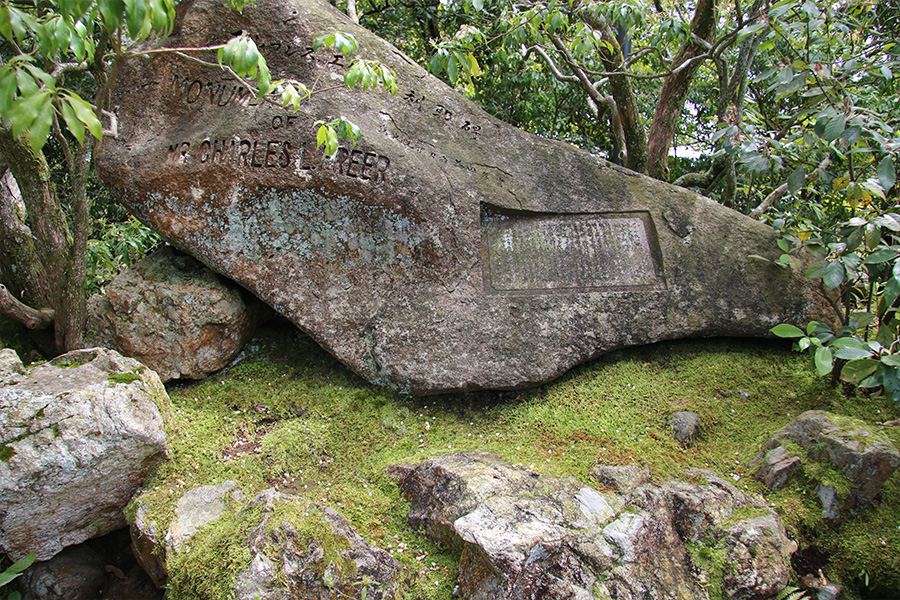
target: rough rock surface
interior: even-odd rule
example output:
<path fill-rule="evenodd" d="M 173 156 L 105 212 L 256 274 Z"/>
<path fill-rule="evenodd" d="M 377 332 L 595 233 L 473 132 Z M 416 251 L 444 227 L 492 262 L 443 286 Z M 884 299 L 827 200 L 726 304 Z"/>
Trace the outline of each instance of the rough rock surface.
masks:
<path fill-rule="evenodd" d="M 42 562 L 66 547 L 126 526 L 123 509 L 150 467 L 165 458 L 165 436 L 159 406 L 168 406 L 168 397 L 157 375 L 138 362 L 110 350 L 96 348 L 71 352 L 29 370 L 26 379 L 0 388 L 0 507 L 0 549 L 16 560 L 33 551 Z"/>
<path fill-rule="evenodd" d="M 624 494 L 602 493 L 571 478 L 561 479 L 515 467 L 488 453 L 474 451 L 433 458 L 415 467 L 405 465 L 392 469 L 404 493 L 412 503 L 408 516 L 411 525 L 423 528 L 429 536 L 461 549 L 459 593 L 462 598 L 478 600 L 549 598 L 636 600 L 650 598 L 658 600 L 726 598 L 761 599 L 774 595 L 788 583 L 790 556 L 797 547 L 787 536 L 775 512 L 712 473 L 698 470 L 687 472 L 696 482 L 676 481 L 640 484 Z"/>
<path fill-rule="evenodd" d="M 227 366 L 239 352 L 252 333 L 253 321 L 237 286 L 226 281 L 191 257 L 165 247 L 146 257 L 116 277 L 105 289 L 105 294 L 93 296 L 89 301 L 89 318 L 86 329 L 90 343 L 115 349 L 123 354 L 137 359 L 156 372 L 164 382 L 178 378 L 200 379 Z"/>
<path fill-rule="evenodd" d="M 48 561 L 36 564 L 26 571 L 18 584 L 23 596 L 24 600 L 95 600 L 106 579 L 105 563 L 97 553 L 83 545 L 66 548 Z"/>
<path fill-rule="evenodd" d="M 230 506 L 243 498 L 243 494 L 234 481 L 229 480 L 220 484 L 203 486 L 189 490 L 176 503 L 175 518 L 169 527 L 165 537 L 166 551 L 176 553 L 184 550 L 188 540 L 196 534 L 199 529 L 220 518 Z"/>
<path fill-rule="evenodd" d="M 682 444 L 689 445 L 694 441 L 701 437 L 702 432 L 699 415 L 696 413 L 688 411 L 679 411 L 672 414 L 667 422 L 672 428 L 675 439 Z"/>
<path fill-rule="evenodd" d="M 304 117 L 255 99 L 220 70 L 163 53 L 123 63 L 112 91 L 119 133 L 105 138 L 95 156 L 101 178 L 138 217 L 172 243 L 253 292 L 308 333 L 348 366 L 369 380 L 416 393 L 523 387 L 551 380 L 578 363 L 617 348 L 685 336 L 766 335 L 777 322 L 807 322 L 819 309 L 802 276 L 749 256 L 777 257 L 776 234 L 768 227 L 688 191 L 626 171 L 565 144 L 538 138 L 494 119 L 393 48 L 321 0 L 279 0 L 246 6 L 241 16 L 217 0 L 181 2 L 175 32 L 165 45 L 190 46 L 224 43 L 238 30 L 252 34 L 266 56 L 273 78 L 287 77 L 330 87 L 306 103 Z M 313 52 L 312 42 L 322 31 L 350 31 L 362 45 L 361 57 L 380 60 L 396 71 L 399 93 L 349 91 L 333 83 L 343 75 L 348 62 L 324 46 Z M 354 148 L 345 144 L 329 159 L 316 149 L 316 120 L 345 114 L 361 127 L 363 138 Z"/>
<path fill-rule="evenodd" d="M 0 385 L 5 385 L 23 380 L 26 373 L 26 370 L 21 360 L 15 351 L 9 348 L 0 349 Z"/>
<path fill-rule="evenodd" d="M 255 524 L 246 542 L 251 554 L 250 564 L 237 574 L 234 600 L 318 600 L 322 598 L 343 597 L 383 600 L 395 597 L 399 574 L 399 565 L 390 554 L 366 542 L 339 513 L 327 507 L 309 504 L 297 497 L 280 493 L 270 487 L 242 505 L 237 514 L 238 519 L 252 519 Z M 190 546 L 190 540 L 199 530 L 219 518 L 243 496 L 233 481 L 227 481 L 215 486 L 204 486 L 187 491 L 178 502 L 175 518 L 169 525 L 164 543 L 159 538 L 160 529 L 147 518 L 147 506 L 138 498 L 131 529 L 134 553 L 160 587 L 166 582 L 165 557 Z M 305 524 L 300 533 L 284 515 L 290 511 Z"/>
<path fill-rule="evenodd" d="M 387 552 L 366 542 L 339 513 L 328 507 L 312 505 L 305 511 L 322 522 L 312 537 L 301 535 L 286 519 L 273 527 L 270 523 L 279 504 L 298 503 L 299 498 L 268 489 L 258 495 L 244 510 L 256 507 L 262 507 L 262 518 L 259 525 L 250 533 L 249 546 L 253 557 L 249 567 L 238 574 L 235 600 L 316 600 L 333 597 L 378 600 L 395 598 L 400 568 L 399 563 Z M 278 584 L 275 577 L 276 565 L 271 558 L 273 546 L 275 558 L 286 581 L 287 587 Z M 339 549 L 336 555 L 330 557 L 325 550 L 329 546 Z M 322 542 L 325 537 L 331 538 L 327 544 Z"/>
<path fill-rule="evenodd" d="M 650 482 L 651 478 L 650 471 L 634 465 L 612 465 L 598 464 L 589 474 L 593 477 L 602 485 L 621 493 L 627 493 L 639 485 Z"/>
<path fill-rule="evenodd" d="M 795 475 L 804 470 L 803 462 L 820 463 L 833 473 L 825 478 L 815 476 L 820 469 L 807 472 L 807 476 L 814 480 L 826 519 L 839 520 L 851 513 L 872 503 L 880 493 L 885 482 L 900 465 L 900 454 L 889 439 L 872 431 L 865 422 L 857 419 L 814 410 L 803 413 L 783 429 L 774 434 L 750 465 L 757 465 L 755 476 L 772 490 L 782 487 Z"/>

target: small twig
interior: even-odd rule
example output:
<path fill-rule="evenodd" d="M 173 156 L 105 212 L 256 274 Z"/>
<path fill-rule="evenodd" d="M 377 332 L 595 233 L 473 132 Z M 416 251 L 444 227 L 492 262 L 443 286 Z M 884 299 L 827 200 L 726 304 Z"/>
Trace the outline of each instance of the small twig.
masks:
<path fill-rule="evenodd" d="M 750 214 L 750 218 L 758 219 L 772 204 L 783 196 L 788 190 L 788 184 L 784 183 L 771 192 Z M 809 183 L 818 176 L 819 171 L 828 167 L 831 163 L 831 159 L 826 157 L 811 173 L 807 175 L 805 183 Z"/>

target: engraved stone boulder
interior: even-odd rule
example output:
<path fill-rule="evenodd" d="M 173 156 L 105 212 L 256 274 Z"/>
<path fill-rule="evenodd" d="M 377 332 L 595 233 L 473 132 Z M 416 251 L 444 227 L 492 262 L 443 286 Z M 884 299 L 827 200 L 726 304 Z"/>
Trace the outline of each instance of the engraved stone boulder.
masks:
<path fill-rule="evenodd" d="M 566 144 L 535 137 L 493 118 L 390 46 L 321 0 L 271 0 L 231 12 L 222 0 L 195 0 L 180 3 L 174 34 L 161 43 L 182 48 L 224 43 L 236 32 L 249 32 L 267 58 L 273 79 L 294 78 L 319 90 L 297 114 L 255 97 L 222 70 L 168 54 L 135 57 L 121 65 L 111 93 L 118 133 L 105 137 L 96 155 L 99 174 L 131 211 L 171 243 L 249 289 L 368 380 L 418 394 L 472 390 L 520 388 L 551 380 L 575 365 L 615 348 L 686 336 L 761 336 L 779 322 L 805 322 L 819 310 L 801 275 L 751 256 L 778 257 L 773 230 L 694 193 L 624 170 Z M 361 45 L 360 56 L 381 61 L 396 71 L 400 92 L 349 90 L 339 85 L 350 61 L 326 48 L 311 48 L 319 34 L 336 29 L 353 33 Z M 346 116 L 360 126 L 363 137 L 354 147 L 344 143 L 331 158 L 316 149 L 316 120 Z"/>

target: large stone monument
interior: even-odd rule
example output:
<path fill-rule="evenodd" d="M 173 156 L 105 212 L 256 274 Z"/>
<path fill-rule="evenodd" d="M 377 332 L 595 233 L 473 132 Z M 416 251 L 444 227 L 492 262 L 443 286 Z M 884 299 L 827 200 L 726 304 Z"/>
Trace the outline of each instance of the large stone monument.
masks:
<path fill-rule="evenodd" d="M 224 42 L 242 30 L 252 35 L 267 58 L 273 78 L 291 77 L 320 89 L 298 114 L 256 98 L 223 70 L 165 53 L 132 58 L 119 67 L 111 104 L 117 118 L 117 135 L 105 137 L 96 155 L 100 175 L 134 213 L 174 245 L 250 289 L 366 379 L 417 394 L 528 386 L 551 380 L 574 365 L 615 348 L 686 336 L 764 335 L 779 321 L 803 322 L 816 308 L 801 276 L 750 256 L 776 257 L 775 235 L 769 228 L 688 191 L 629 172 L 565 144 L 535 137 L 494 119 L 393 48 L 320 0 L 268 0 L 234 13 L 222 2 L 197 0 L 181 3 L 174 34 L 164 44 L 187 48 Z M 351 31 L 361 43 L 361 57 L 380 60 L 396 71 L 400 93 L 350 91 L 340 84 L 349 60 L 312 43 L 322 32 Z M 316 120 L 346 115 L 361 127 L 364 139 L 354 147 L 344 144 L 332 158 L 316 149 Z"/>

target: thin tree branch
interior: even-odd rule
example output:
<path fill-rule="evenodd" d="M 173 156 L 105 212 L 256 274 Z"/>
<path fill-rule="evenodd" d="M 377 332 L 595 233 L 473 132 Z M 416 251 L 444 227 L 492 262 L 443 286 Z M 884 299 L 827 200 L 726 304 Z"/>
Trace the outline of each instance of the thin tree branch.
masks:
<path fill-rule="evenodd" d="M 4 284 L 0 284 L 0 312 L 21 323 L 30 330 L 41 330 L 49 328 L 53 323 L 56 315 L 52 309 L 44 309 L 40 310 L 32 308 L 21 302 L 11 294 Z"/>
<path fill-rule="evenodd" d="M 535 53 L 539 54 L 556 79 L 565 82 L 578 82 L 578 77 L 571 75 L 566 75 L 560 71 L 555 62 L 543 48 L 537 45 L 533 45 L 527 49 L 524 60 L 528 60 L 531 54 Z"/>
<path fill-rule="evenodd" d="M 771 192 L 758 206 L 751 211 L 750 218 L 758 219 L 764 212 L 770 208 L 773 203 L 782 197 L 788 190 L 788 184 L 784 183 Z M 818 177 L 820 171 L 827 168 L 831 163 L 831 159 L 826 157 L 818 166 L 818 167 L 806 176 L 806 183 L 809 183 Z"/>

